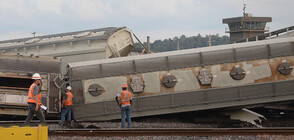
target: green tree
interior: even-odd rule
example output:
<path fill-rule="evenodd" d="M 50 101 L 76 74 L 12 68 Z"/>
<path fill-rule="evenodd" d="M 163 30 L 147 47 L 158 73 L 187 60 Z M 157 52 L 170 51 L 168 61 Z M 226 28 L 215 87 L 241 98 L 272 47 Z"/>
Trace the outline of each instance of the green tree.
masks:
<path fill-rule="evenodd" d="M 184 35 L 179 36 L 181 37 L 173 37 L 173 39 L 169 38 L 169 39 L 160 40 L 156 40 L 152 43 L 150 43 L 151 49 L 151 51 L 155 52 L 159 52 L 172 51 L 177 50 L 177 43 L 179 42 L 180 47 L 181 51 L 183 49 L 187 49 L 196 48 L 205 47 L 209 46 L 209 35 L 205 35 L 205 37 L 202 37 L 199 33 L 197 36 L 187 37 Z M 218 45 L 229 44 L 229 36 L 220 36 L 217 34 L 215 35 L 211 35 L 211 42 L 212 46 Z M 140 44 L 139 43 L 135 43 L 135 47 L 137 48 L 141 48 Z M 146 42 L 142 43 L 146 46 L 147 46 L 147 43 Z"/>

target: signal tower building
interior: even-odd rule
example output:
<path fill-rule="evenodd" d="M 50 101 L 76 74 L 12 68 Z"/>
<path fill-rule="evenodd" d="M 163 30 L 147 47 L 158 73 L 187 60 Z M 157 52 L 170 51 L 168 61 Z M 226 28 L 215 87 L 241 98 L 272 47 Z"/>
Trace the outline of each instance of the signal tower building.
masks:
<path fill-rule="evenodd" d="M 245 13 L 245 4 L 244 6 L 243 13 L 243 17 L 241 17 L 227 18 L 223 19 L 223 24 L 228 24 L 229 28 L 229 30 L 225 32 L 228 33 L 230 33 L 230 43 L 233 43 L 246 38 L 254 36 L 259 36 L 257 35 L 263 34 L 268 31 L 270 30 L 266 29 L 265 30 L 266 23 L 272 21 L 272 18 L 270 17 L 253 17 L 252 14 L 248 13 Z"/>

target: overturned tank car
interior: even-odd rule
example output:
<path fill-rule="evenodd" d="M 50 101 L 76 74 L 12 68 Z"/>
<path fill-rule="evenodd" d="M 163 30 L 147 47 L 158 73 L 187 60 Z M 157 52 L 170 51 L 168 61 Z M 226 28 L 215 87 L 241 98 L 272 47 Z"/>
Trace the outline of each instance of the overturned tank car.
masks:
<path fill-rule="evenodd" d="M 29 55 L 40 56 L 59 57 L 62 59 L 61 70 L 63 76 L 65 74 L 66 70 L 67 63 L 72 62 L 86 61 L 126 56 L 129 54 L 134 45 L 132 38 L 130 29 L 123 27 L 106 27 L 108 28 L 103 28 L 88 30 L 48 35 L 16 39 L 10 40 L 0 41 L 0 54 L 17 55 Z"/>
<path fill-rule="evenodd" d="M 74 95 L 74 116 L 76 120 L 91 121 L 108 120 L 120 118 L 120 109 L 116 104 L 114 98 L 119 91 L 124 83 L 127 83 L 133 95 L 132 116 L 134 117 L 181 112 L 193 111 L 218 108 L 242 106 L 246 106 L 258 104 L 263 104 L 294 100 L 294 72 L 292 71 L 294 63 L 294 37 L 287 37 L 274 39 L 243 43 L 225 45 L 210 47 L 152 54 L 146 55 L 90 61 L 71 63 L 68 66 L 68 72 Z"/>
<path fill-rule="evenodd" d="M 104 59 L 127 56 L 130 52 L 134 45 L 131 34 L 131 30 L 125 27 L 106 27 L 108 28 L 103 28 L 87 30 L 72 32 L 39 36 L 24 38 L 0 41 L 0 114 L 9 115 L 27 115 L 27 96 L 30 85 L 32 83 L 31 76 L 36 72 L 40 73 L 43 81 L 41 89 L 42 99 L 43 104 L 49 108 L 46 111 L 46 116 L 58 117 L 61 110 L 62 87 L 68 84 L 63 76 L 66 74 L 66 67 L 69 62 L 75 62 L 93 60 Z"/>

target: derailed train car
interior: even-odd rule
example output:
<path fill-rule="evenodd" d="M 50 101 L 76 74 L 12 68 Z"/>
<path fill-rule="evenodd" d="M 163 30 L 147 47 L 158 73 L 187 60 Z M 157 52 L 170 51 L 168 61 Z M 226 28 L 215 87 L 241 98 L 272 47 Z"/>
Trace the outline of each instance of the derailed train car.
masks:
<path fill-rule="evenodd" d="M 228 107 L 245 106 L 259 104 L 263 104 L 294 100 L 294 73 L 292 70 L 294 63 L 294 37 L 287 37 L 253 42 L 224 45 L 218 46 L 177 51 L 145 55 L 141 56 L 131 56 L 123 58 L 117 58 L 93 61 L 69 63 L 68 72 L 74 95 L 74 117 L 78 120 L 89 121 L 108 120 L 120 118 L 120 109 L 116 104 L 114 98 L 121 89 L 122 84 L 127 83 L 133 94 L 132 116 L 134 117 L 190 111 Z"/>
<path fill-rule="evenodd" d="M 42 94 L 42 103 L 49 108 L 45 111 L 46 116 L 50 116 L 55 117 L 59 116 L 61 109 L 60 101 L 61 97 L 61 93 L 59 88 L 56 85 L 61 83 L 56 83 L 56 78 L 61 76 L 61 61 L 59 58 L 39 57 L 26 56 L 16 55 L 0 55 L 0 114 L 7 115 L 27 115 L 27 105 L 28 91 L 31 84 L 33 83 L 32 76 L 34 73 L 38 73 L 41 75 L 42 81 L 40 93 Z"/>
<path fill-rule="evenodd" d="M 0 53 L 8 55 L 32 55 L 36 56 L 59 57 L 62 59 L 61 70 L 63 76 L 66 71 L 66 67 L 69 62 L 75 62 L 93 60 L 104 59 L 109 58 L 120 57 L 129 55 L 130 51 L 134 46 L 134 42 L 133 42 L 130 29 L 123 27 L 106 27 L 108 28 L 103 28 L 88 30 L 56 34 L 16 39 L 10 40 L 0 41 Z"/>
<path fill-rule="evenodd" d="M 41 92 L 43 99 L 43 103 L 49 108 L 46 112 L 46 116 L 58 117 L 61 110 L 60 106 L 62 93 L 60 89 L 66 85 L 66 81 L 62 81 L 62 77 L 66 74 L 66 67 L 69 62 L 75 62 L 127 56 L 130 52 L 134 45 L 131 34 L 131 30 L 125 27 L 106 27 L 108 28 L 103 28 L 87 30 L 72 32 L 39 36 L 33 37 L 16 39 L 0 41 L 0 114 L 9 115 L 27 115 L 27 96 L 30 84 L 32 83 L 31 77 L 33 73 L 37 72 L 41 74 L 43 83 Z"/>

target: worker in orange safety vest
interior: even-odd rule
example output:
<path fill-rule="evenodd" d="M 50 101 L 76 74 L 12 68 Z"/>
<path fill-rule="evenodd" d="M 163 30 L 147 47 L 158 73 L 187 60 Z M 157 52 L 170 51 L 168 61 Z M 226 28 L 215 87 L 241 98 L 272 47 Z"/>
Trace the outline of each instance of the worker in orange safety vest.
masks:
<path fill-rule="evenodd" d="M 41 106 L 42 105 L 41 100 L 42 96 L 41 93 L 38 93 L 38 97 L 37 95 L 39 102 L 38 100 L 38 105 Z"/>
<path fill-rule="evenodd" d="M 63 126 L 65 121 L 65 117 L 67 114 L 67 119 L 70 123 L 71 119 L 72 105 L 73 104 L 72 102 L 73 98 L 73 94 L 71 93 L 71 89 L 72 89 L 69 85 L 66 90 L 66 94 L 65 92 L 62 103 L 62 108 L 61 121 L 61 125 Z"/>
<path fill-rule="evenodd" d="M 28 94 L 28 98 L 27 101 L 29 110 L 28 115 L 25 121 L 26 124 L 30 123 L 34 115 L 34 114 L 40 119 L 40 123 L 44 123 L 45 119 L 45 118 L 41 109 L 40 110 L 40 105 L 38 103 L 40 102 L 38 96 L 40 87 L 39 86 L 41 83 L 41 78 L 40 74 L 36 73 L 32 76 L 32 79 L 34 79 L 34 83 L 30 86 Z"/>
<path fill-rule="evenodd" d="M 121 109 L 121 113 L 122 117 L 121 127 L 124 128 L 125 126 L 125 121 L 127 117 L 128 127 L 129 128 L 131 128 L 131 113 L 132 97 L 132 93 L 127 90 L 128 87 L 127 84 L 123 84 L 122 89 L 122 91 L 118 93 L 116 97 L 115 98 L 118 105 Z"/>

